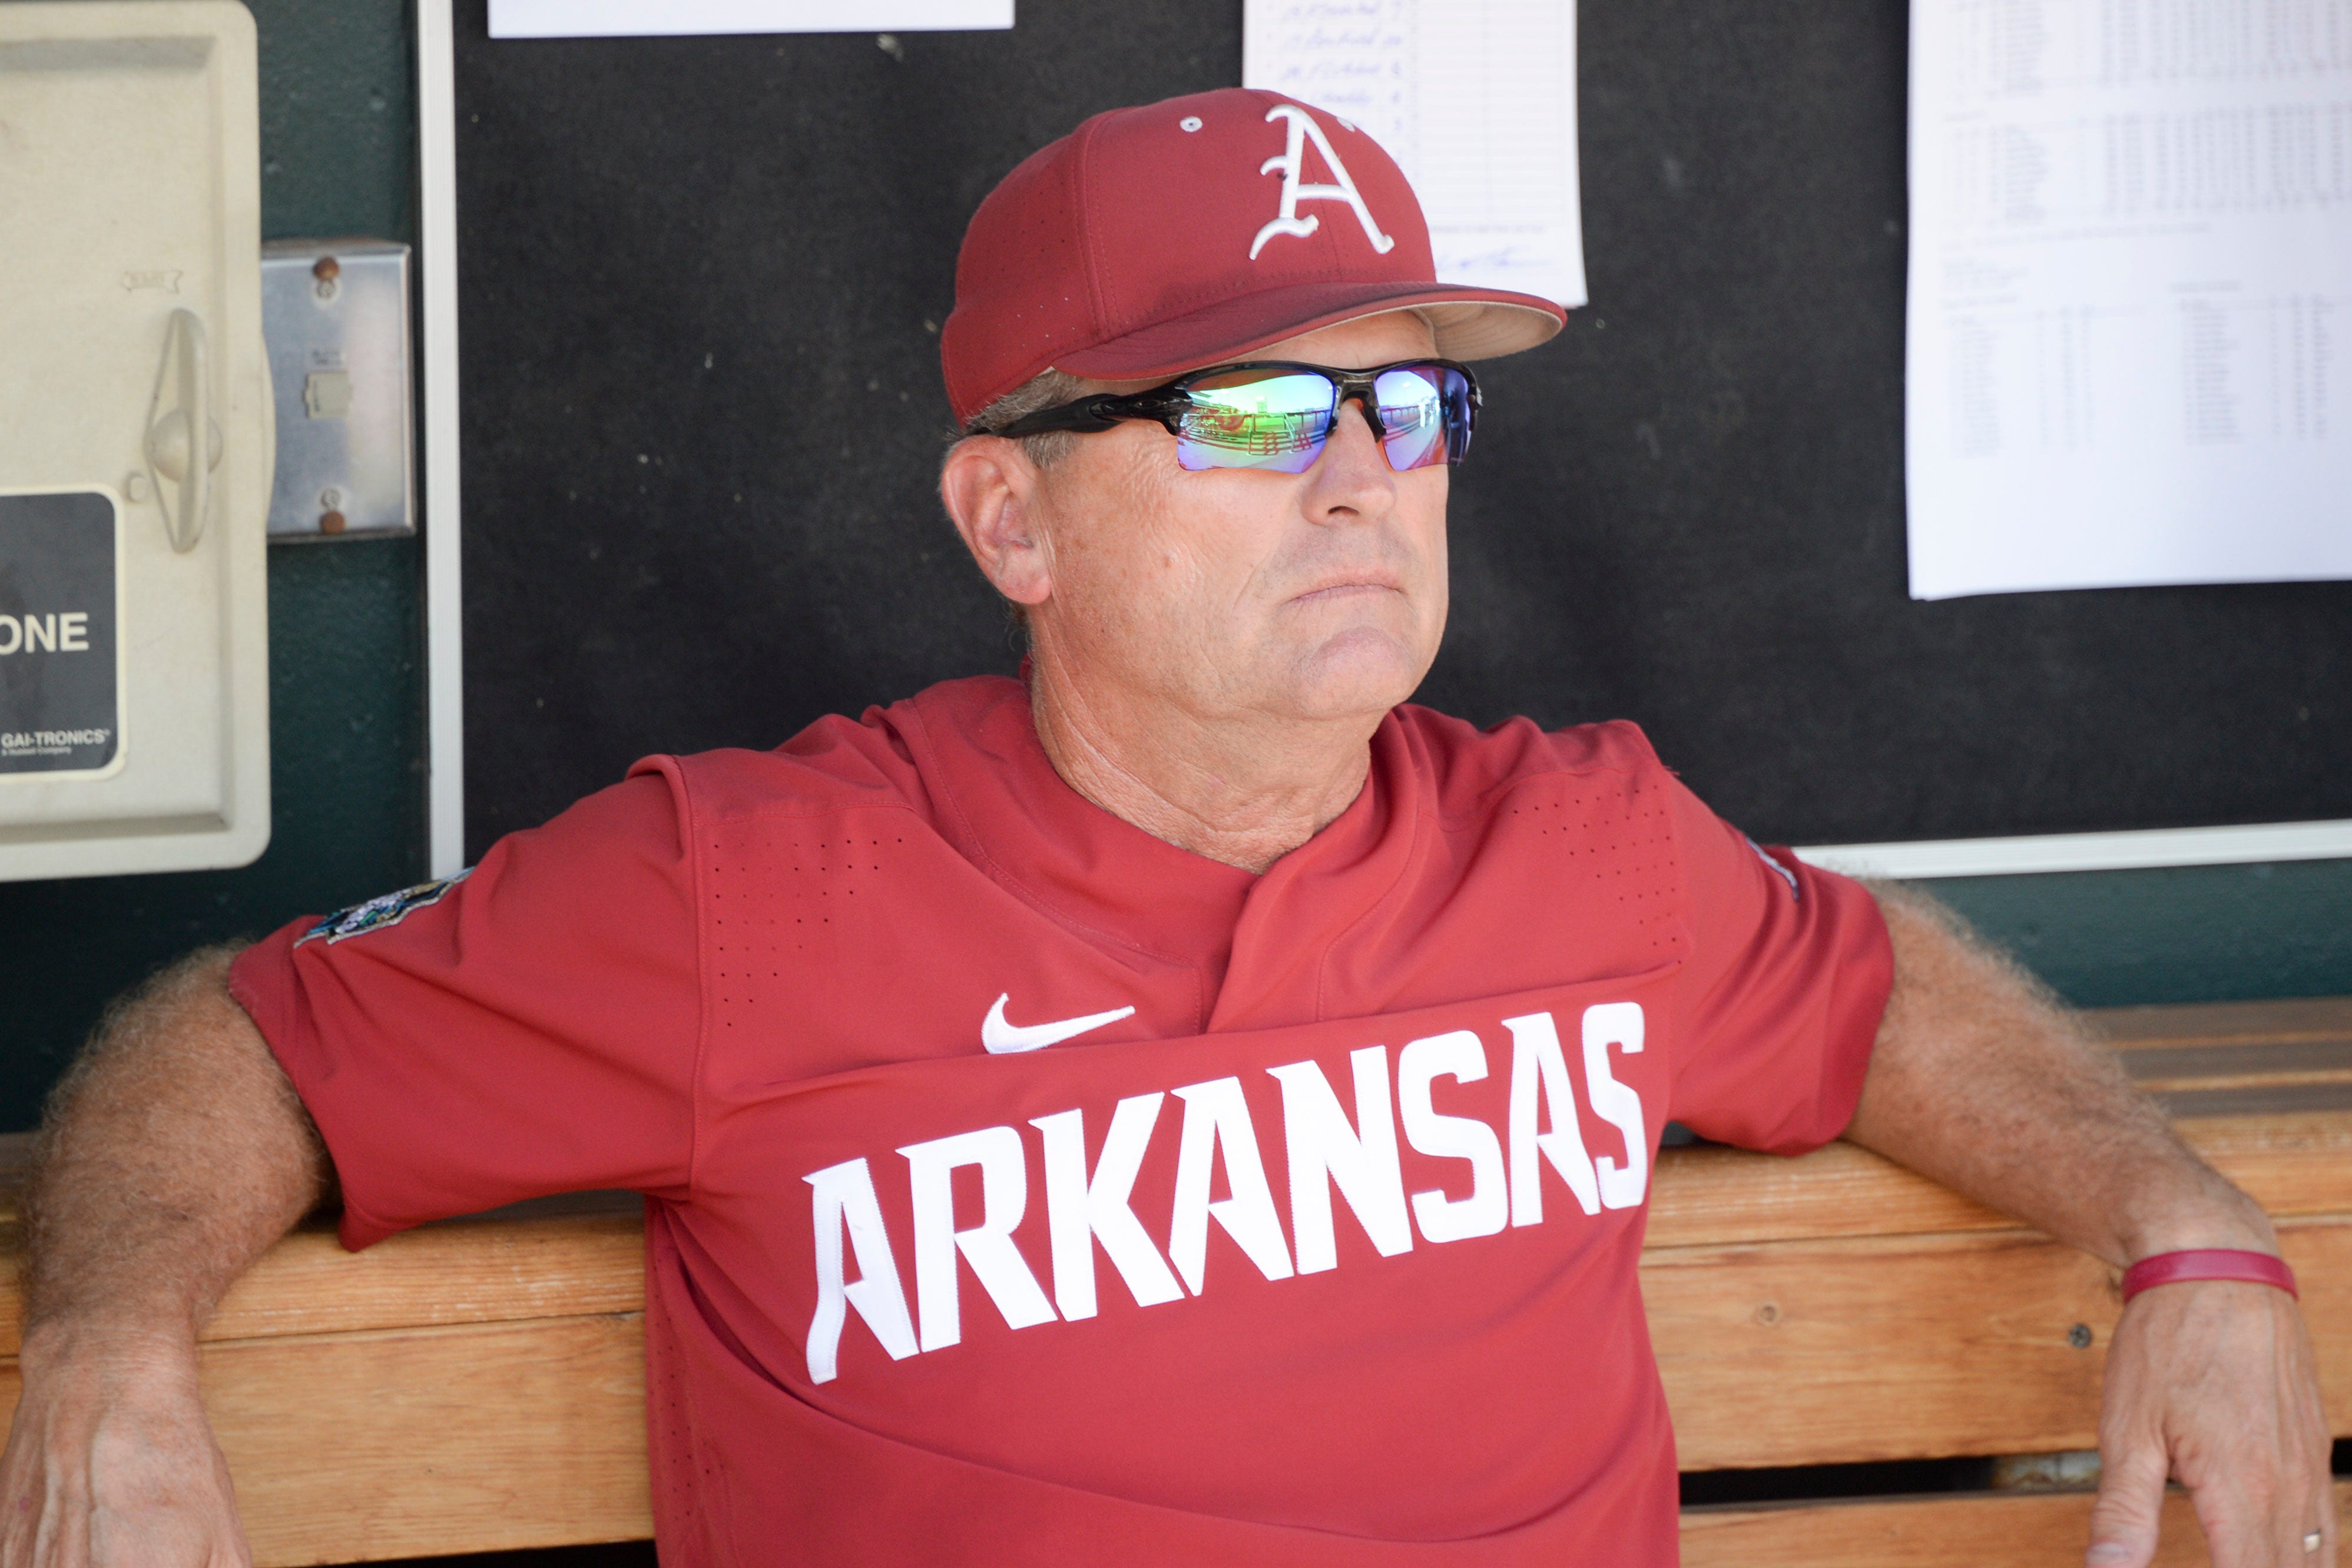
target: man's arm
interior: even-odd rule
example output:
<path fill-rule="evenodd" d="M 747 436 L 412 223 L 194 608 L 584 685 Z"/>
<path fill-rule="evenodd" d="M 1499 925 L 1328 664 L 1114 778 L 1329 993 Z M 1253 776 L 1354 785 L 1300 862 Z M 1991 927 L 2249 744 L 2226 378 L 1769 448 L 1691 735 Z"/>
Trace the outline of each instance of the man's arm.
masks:
<path fill-rule="evenodd" d="M 20 1363 L 24 1387 L 0 1469 L 0 1562 L 7 1568 L 76 1568 L 82 1563 L 240 1564 L 248 1562 L 225 1463 L 197 1397 L 195 1332 L 233 1281 L 330 1191 L 333 1171 L 319 1134 L 258 1031 L 226 988 L 230 952 L 215 948 L 184 960 L 118 1006 L 52 1097 L 27 1197 L 26 1313 Z"/>
<path fill-rule="evenodd" d="M 2182 1144 L 2155 1104 L 2127 1081 L 2113 1053 L 2095 1041 L 2028 976 L 1971 937 L 1954 915 L 1908 888 L 1874 886 L 1893 938 L 1895 978 L 1857 1111 L 1845 1136 L 2120 1267 L 2156 1253 L 2205 1246 L 2278 1252 L 2276 1235 L 2262 1209 Z M 2293 1299 L 2266 1285 L 2206 1281 L 2151 1289 L 2126 1306 L 2108 1351 L 2100 1436 L 2103 1472 L 2087 1562 L 2095 1568 L 2140 1568 L 2152 1558 L 2167 1474 L 2190 1489 L 2217 1568 L 2333 1568 L 2336 1539 L 2328 1437 L 2307 1330 Z M 2302 1538 L 2324 1531 L 2321 1550 L 2306 1553 Z"/>

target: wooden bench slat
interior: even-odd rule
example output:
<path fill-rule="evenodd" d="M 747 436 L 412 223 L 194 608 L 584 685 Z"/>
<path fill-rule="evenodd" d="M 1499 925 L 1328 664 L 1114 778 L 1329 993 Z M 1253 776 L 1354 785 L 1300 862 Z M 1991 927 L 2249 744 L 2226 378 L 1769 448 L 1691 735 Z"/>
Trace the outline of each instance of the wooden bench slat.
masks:
<path fill-rule="evenodd" d="M 2145 1088 L 2158 1090 L 2228 1087 L 2249 1082 L 2336 1082 L 2352 1075 L 2352 1034 L 2339 1039 L 2237 1042 L 2123 1051 L 2118 1055 L 2129 1076 Z"/>
<path fill-rule="evenodd" d="M 2015 1222 L 1856 1145 L 1836 1143 L 1794 1161 L 1722 1147 L 1663 1150 L 1655 1170 L 1646 1235 L 1651 1247 L 2013 1228 Z M 2275 1216 L 2352 1211 L 2352 1119 L 2338 1112 L 2186 1120 L 2179 1129 L 2189 1143 Z"/>
<path fill-rule="evenodd" d="M 2299 1040 L 2352 1039 L 2352 996 L 2213 1003 L 2169 1004 L 2092 1009 L 2081 1015 L 2100 1038 L 2120 1050 L 2198 1045 L 2237 1045 Z"/>
<path fill-rule="evenodd" d="M 2169 1116 L 2179 1119 L 2229 1116 L 2237 1117 L 2352 1110 L 2352 1082 L 2298 1082 L 2157 1092 L 2155 1097 Z"/>
<path fill-rule="evenodd" d="M 605 1314 L 528 1322 L 331 1334 L 279 1335 L 206 1345 L 202 1371 L 205 1403 L 236 1481 L 239 1508 L 258 1568 L 375 1560 L 646 1538 L 652 1531 L 646 1450 L 642 1316 Z M 0 1421 L 12 1415 L 20 1389 L 14 1360 L 0 1363 Z"/>
<path fill-rule="evenodd" d="M 1683 1568 L 2080 1568 L 2087 1542 L 2093 1494 L 2074 1492 L 1951 1494 L 1761 1507 L 1719 1506 L 1683 1511 L 1681 1538 Z M 2165 1499 L 2155 1568 L 2210 1568 L 2210 1560 L 2188 1496 L 2175 1490 Z M 2336 1484 L 2339 1521 L 2352 1495 L 2352 1483 Z"/>
<path fill-rule="evenodd" d="M 274 1247 L 233 1287 L 201 1333 L 205 1341 L 231 1341 L 274 1335 L 572 1317 L 643 1311 L 643 1214 L 633 1206 L 626 1210 L 553 1216 L 529 1220 L 470 1221 L 427 1227 L 396 1235 L 357 1255 L 344 1251 L 329 1226 L 308 1225 Z M 12 1226 L 0 1235 L 0 1257 L 10 1268 L 0 1288 L 0 1354 L 13 1357 L 20 1345 L 22 1301 L 13 1266 L 21 1251 L 21 1235 Z"/>
<path fill-rule="evenodd" d="M 1875 1238 L 1651 1251 L 1643 1256 L 1643 1284 L 1650 1328 L 1685 1469 L 1746 1468 L 2068 1449 L 2094 1444 L 2103 1346 L 2115 1312 L 2103 1266 L 2069 1249 L 2016 1231 L 1958 1237 Z M 2067 1332 L 2082 1322 L 2097 1336 L 2089 1350 L 2072 1347 Z"/>
<path fill-rule="evenodd" d="M 2105 1264 L 2031 1232 L 2015 1231 L 1782 1242 L 1738 1248 L 1650 1249 L 1641 1275 L 1651 1332 L 1685 1469 L 1699 1469 L 2051 1451 L 2095 1447 L 2102 1364 L 2119 1307 Z M 2318 1333 L 2319 1374 L 2338 1433 L 2352 1432 L 2352 1336 L 2326 1328 L 2352 1322 L 2352 1214 L 2282 1222 L 2284 1253 L 2305 1281 L 2304 1305 Z M 2093 1331 L 2089 1347 L 2074 1348 L 2068 1333 L 2078 1322 Z"/>
<path fill-rule="evenodd" d="M 2339 1111 L 2299 1110 L 2294 1112 L 2180 1120 L 2177 1129 L 2192 1148 L 2237 1184 L 2275 1218 L 2352 1211 L 2352 1119 Z"/>

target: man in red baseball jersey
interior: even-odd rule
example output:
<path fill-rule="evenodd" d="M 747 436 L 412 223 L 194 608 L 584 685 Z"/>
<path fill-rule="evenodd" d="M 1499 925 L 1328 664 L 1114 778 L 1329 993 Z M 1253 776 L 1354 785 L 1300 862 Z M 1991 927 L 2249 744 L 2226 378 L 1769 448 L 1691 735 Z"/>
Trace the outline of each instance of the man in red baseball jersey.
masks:
<path fill-rule="evenodd" d="M 200 956 L 121 1012 L 60 1096 L 39 1186 L 24 1393 L 4 1467 L 7 1563 L 226 1562 L 242 1553 L 226 1479 L 194 1397 L 193 1330 L 235 1274 L 331 1189 L 353 1248 L 424 1221 L 567 1189 L 629 1186 L 647 1196 L 649 1414 L 658 1531 L 665 1563 L 1673 1563 L 1676 1551 L 1675 1452 L 1635 1284 L 1650 1169 L 1669 1118 L 1720 1141 L 1794 1153 L 1844 1134 L 2168 1286 L 2127 1305 L 2110 1355 L 2105 1480 L 2090 1561 L 2146 1563 L 2167 1470 L 2190 1485 L 2222 1564 L 2332 1563 L 2326 1439 L 2305 1336 L 2263 1214 L 2185 1150 L 2102 1053 L 1923 900 L 1872 891 L 1748 841 L 1681 787 L 1631 726 L 1478 730 L 1404 703 L 1433 657 L 1446 612 L 1444 499 L 1480 407 L 1469 360 L 1539 344 L 1562 320 L 1549 301 L 1436 281 L 1418 204 L 1391 160 L 1347 123 L 1268 94 L 1233 89 L 1099 116 L 1014 170 L 971 221 L 941 348 L 961 439 L 940 481 L 954 525 L 1032 637 L 1027 679 L 955 681 L 765 750 L 656 758 L 456 878 L 293 925 L 234 959 Z"/>

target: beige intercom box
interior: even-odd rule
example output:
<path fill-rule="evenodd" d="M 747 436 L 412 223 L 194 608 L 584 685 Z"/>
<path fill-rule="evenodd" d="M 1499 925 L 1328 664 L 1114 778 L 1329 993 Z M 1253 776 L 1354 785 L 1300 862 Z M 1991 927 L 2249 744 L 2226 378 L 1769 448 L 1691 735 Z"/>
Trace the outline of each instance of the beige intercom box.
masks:
<path fill-rule="evenodd" d="M 0 0 L 0 881 L 240 865 L 258 856 L 269 838 L 266 529 L 273 462 L 272 411 L 260 313 L 258 141 L 255 25 L 236 0 Z"/>

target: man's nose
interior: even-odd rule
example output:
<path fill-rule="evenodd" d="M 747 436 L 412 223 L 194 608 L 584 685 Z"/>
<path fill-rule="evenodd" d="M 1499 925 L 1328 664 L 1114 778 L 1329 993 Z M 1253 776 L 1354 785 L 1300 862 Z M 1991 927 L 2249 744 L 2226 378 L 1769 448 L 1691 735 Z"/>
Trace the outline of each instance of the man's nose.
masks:
<path fill-rule="evenodd" d="M 1318 461 L 1310 471 L 1309 515 L 1318 520 L 1383 515 L 1392 503 L 1395 492 L 1394 477 L 1360 401 L 1351 398 L 1343 402 Z"/>

